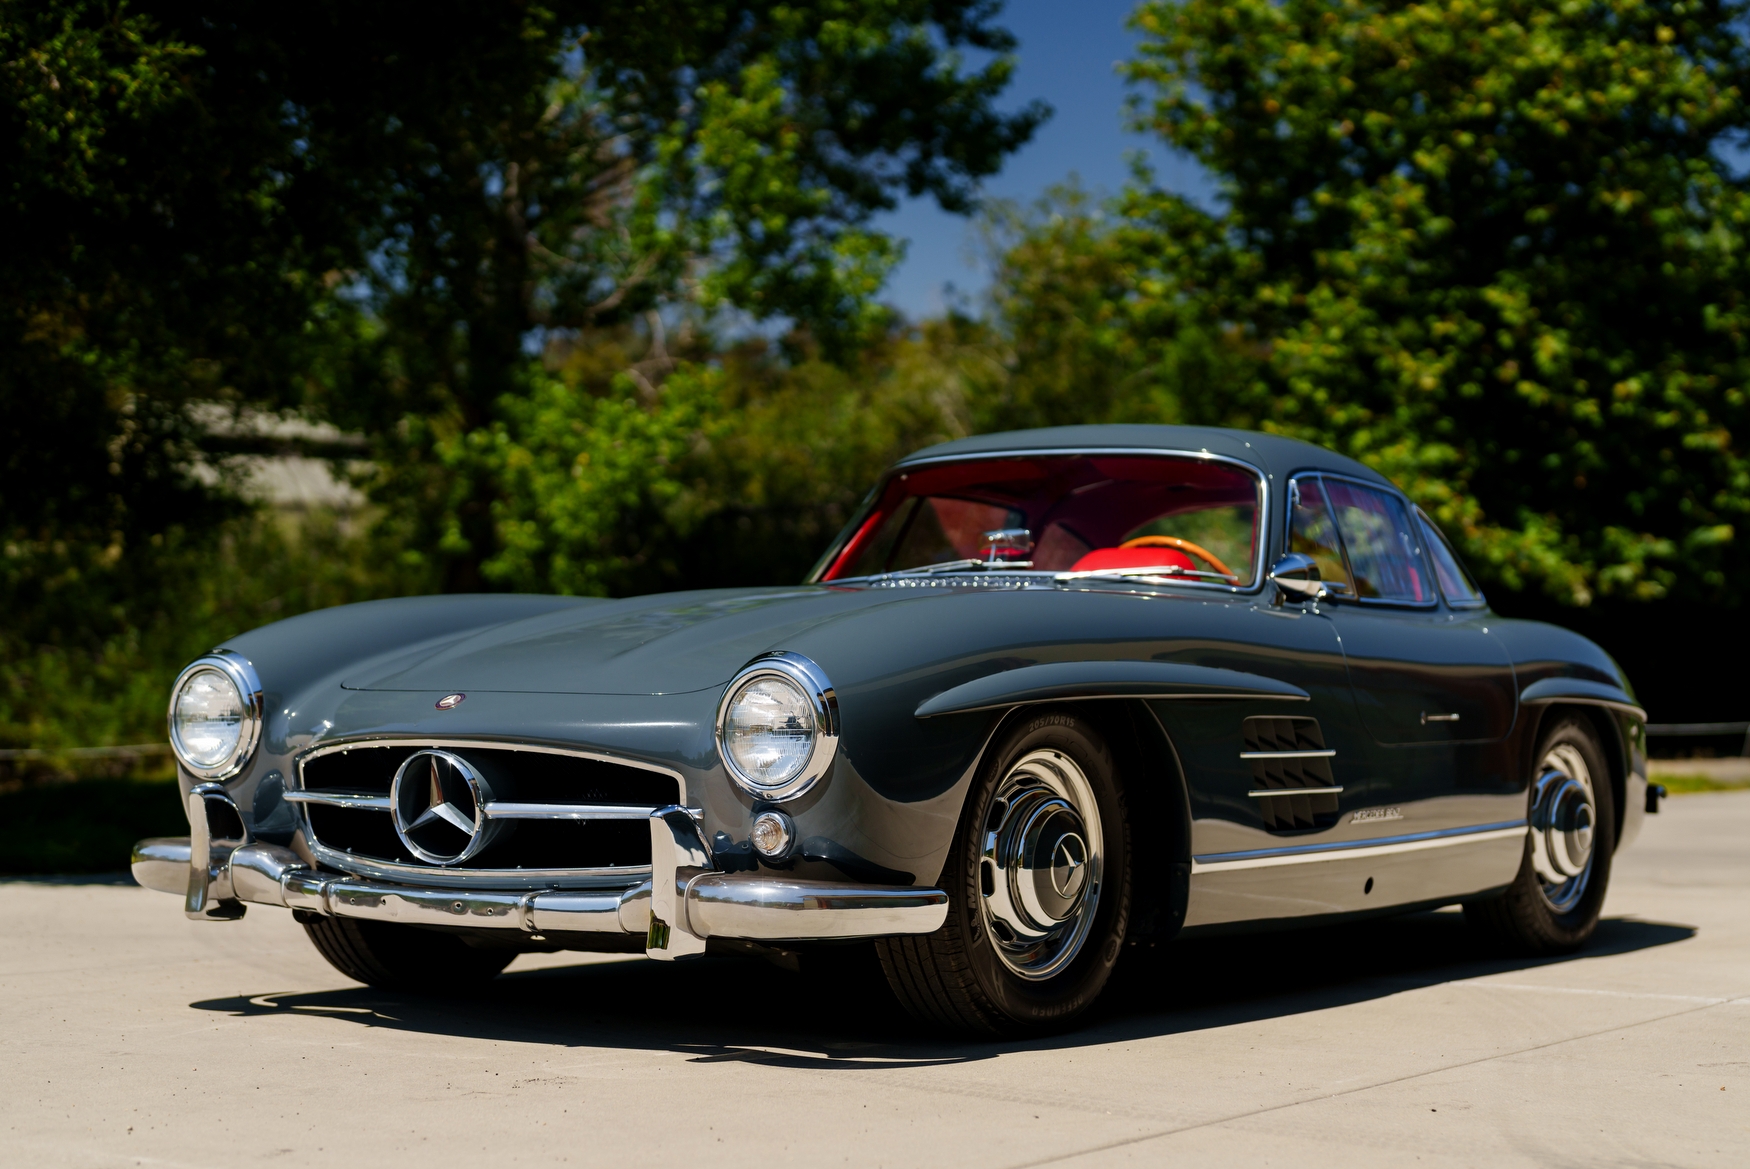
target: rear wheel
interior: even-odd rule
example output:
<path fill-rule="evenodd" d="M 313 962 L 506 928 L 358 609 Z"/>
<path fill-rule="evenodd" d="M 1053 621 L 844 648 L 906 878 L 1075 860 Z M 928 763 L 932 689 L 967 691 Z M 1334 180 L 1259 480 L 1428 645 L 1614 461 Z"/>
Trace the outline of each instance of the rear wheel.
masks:
<path fill-rule="evenodd" d="M 1595 730 L 1583 719 L 1568 716 L 1549 728 L 1541 741 L 1529 797 L 1529 828 L 1521 870 L 1503 895 L 1465 904 L 1467 920 L 1516 953 L 1538 955 L 1568 952 L 1586 943 L 1597 927 L 1607 889 L 1615 834 L 1615 810 L 1607 766 Z"/>
<path fill-rule="evenodd" d="M 456 935 L 397 924 L 301 913 L 300 920 L 314 945 L 326 960 L 347 977 L 380 989 L 443 993 L 482 983 L 498 975 L 516 955 L 513 949 L 472 947 Z"/>
<path fill-rule="evenodd" d="M 932 935 L 882 939 L 877 943 L 883 969 L 900 1001 L 912 1014 L 936 1026 L 991 1035 L 1023 1034 L 1064 1026 L 1094 1003 L 1111 975 L 1129 919 L 1128 817 L 1110 752 L 1098 733 L 1082 719 L 1063 713 L 1044 713 L 1022 721 L 993 747 L 968 797 L 943 876 L 951 904 L 945 925 Z"/>

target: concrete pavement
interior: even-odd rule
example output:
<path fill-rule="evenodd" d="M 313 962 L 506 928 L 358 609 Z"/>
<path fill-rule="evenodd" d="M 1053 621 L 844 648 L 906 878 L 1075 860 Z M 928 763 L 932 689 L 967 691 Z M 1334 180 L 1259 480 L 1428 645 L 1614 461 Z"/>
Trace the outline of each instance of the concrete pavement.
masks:
<path fill-rule="evenodd" d="M 189 923 L 172 897 L 120 885 L 5 882 L 0 894 L 0 1166 L 241 1166 L 289 1162 L 400 1166 L 551 1164 L 995 1166 L 1157 1164 L 1408 1165 L 1750 1165 L 1750 792 L 1674 798 L 1618 862 L 1604 924 L 1592 949 L 1572 959 L 1528 963 L 1480 957 L 1458 914 L 1445 912 L 1339 929 L 1184 944 L 1133 968 L 1098 1015 L 1071 1035 L 1021 1045 L 942 1042 L 916 1031 L 862 970 L 793 974 L 753 959 L 666 966 L 639 958 L 524 957 L 476 1000 L 391 996 L 351 984 L 318 958 L 288 914 L 257 908 L 241 923 Z"/>

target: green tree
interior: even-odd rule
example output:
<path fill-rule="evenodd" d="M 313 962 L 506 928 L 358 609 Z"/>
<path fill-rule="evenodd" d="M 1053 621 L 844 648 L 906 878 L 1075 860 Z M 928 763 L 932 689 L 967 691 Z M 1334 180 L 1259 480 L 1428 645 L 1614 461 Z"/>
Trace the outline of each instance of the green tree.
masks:
<path fill-rule="evenodd" d="M 1738 604 L 1749 559 L 1750 460 L 1745 457 L 1747 183 L 1726 160 L 1749 127 L 1744 5 L 1733 0 L 1397 3 L 1380 0 L 1150 0 L 1133 17 L 1144 41 L 1128 75 L 1152 94 L 1137 118 L 1204 165 L 1219 180 L 1223 210 L 1210 217 L 1159 191 L 1132 191 L 1125 217 L 1185 246 L 1137 259 L 1168 290 L 1196 289 L 1208 321 L 1242 326 L 1259 353 L 1247 391 L 1228 400 L 1229 413 L 1354 454 L 1400 480 L 1456 533 L 1492 580 L 1583 604 L 1598 596 Z"/>
<path fill-rule="evenodd" d="M 949 209 L 969 208 L 972 185 L 1030 135 L 1044 109 L 1000 115 L 991 104 L 1011 75 L 1013 38 L 993 24 L 995 0 L 779 3 L 684 0 L 668 4 L 577 3 L 545 9 L 458 7 L 456 19 L 410 22 L 386 9 L 336 16 L 337 28 L 309 32 L 311 70 L 290 87 L 309 154 L 346 179 L 348 204 L 387 209 L 360 229 L 368 262 L 356 286 L 376 325 L 373 391 L 325 398 L 328 413 L 375 436 L 380 477 L 367 487 L 406 527 L 407 543 L 439 564 L 449 589 L 491 585 L 483 567 L 505 549 L 497 521 L 512 493 L 490 462 L 467 457 L 501 423 L 520 426 L 551 416 L 530 350 L 585 330 L 609 329 L 681 306 L 797 321 L 833 353 L 844 354 L 885 327 L 873 298 L 897 252 L 867 221 L 903 193 L 932 195 Z M 672 364 L 663 356 L 628 376 L 655 386 Z M 968 70 L 959 54 L 969 48 L 988 52 L 986 64 Z"/>
<path fill-rule="evenodd" d="M 1210 219 L 1174 200 L 1167 200 L 1168 217 L 1152 195 L 1132 195 L 1103 207 L 1074 183 L 1053 189 L 1029 207 L 992 205 L 983 220 L 993 279 L 980 338 L 988 358 L 968 407 L 973 428 L 987 430 L 1102 422 L 1256 424 L 1233 411 L 1253 373 L 1254 348 L 1243 330 L 1211 312 L 1206 270 L 1221 232 Z"/>
<path fill-rule="evenodd" d="M 766 0 L 407 6 L 307 4 L 294 13 L 198 0 L 0 0 L 0 560 L 2 735 L 44 736 L 42 688 L 51 679 L 164 670 L 221 634 L 191 614 L 189 572 L 237 570 L 229 549 L 260 539 L 226 482 L 196 472 L 222 468 L 191 406 L 303 407 L 369 433 L 380 471 L 371 481 L 385 542 L 407 553 L 387 574 L 328 573 L 333 587 L 246 592 L 254 607 L 204 606 L 242 626 L 308 603 L 425 584 L 599 588 L 634 577 L 589 567 L 531 575 L 527 509 L 508 493 L 533 489 L 525 467 L 493 456 L 513 430 L 536 452 L 572 441 L 541 428 L 580 422 L 616 442 L 661 446 L 686 412 L 692 383 L 660 387 L 686 346 L 656 346 L 661 322 L 721 313 L 792 321 L 838 356 L 889 328 L 872 298 L 897 251 L 868 221 L 903 192 L 967 209 L 974 183 L 1028 137 L 1044 109 L 1002 115 L 992 105 L 1012 72 L 1012 37 L 995 25 L 996 0 Z M 563 401 L 538 357 L 544 349 L 611 333 L 626 360 L 584 400 Z M 595 530 L 580 511 L 559 534 L 574 549 Z M 616 498 L 670 492 L 648 478 Z M 308 546 L 348 554 L 357 543 L 340 538 Z"/>
<path fill-rule="evenodd" d="M 505 488 L 493 511 L 500 551 L 482 565 L 485 577 L 500 588 L 588 594 L 624 594 L 678 588 L 780 583 L 800 579 L 888 463 L 913 449 L 967 434 L 970 403 L 989 374 L 983 329 L 954 320 L 888 331 L 849 356 L 828 361 L 804 335 L 790 338 L 785 353 L 757 340 L 688 352 L 700 342 L 681 340 L 674 371 L 659 388 L 628 373 L 653 362 L 633 359 L 644 339 L 624 329 L 584 336 L 550 354 L 550 369 L 531 378 L 532 394 L 507 401 L 494 423 L 447 450 Z"/>

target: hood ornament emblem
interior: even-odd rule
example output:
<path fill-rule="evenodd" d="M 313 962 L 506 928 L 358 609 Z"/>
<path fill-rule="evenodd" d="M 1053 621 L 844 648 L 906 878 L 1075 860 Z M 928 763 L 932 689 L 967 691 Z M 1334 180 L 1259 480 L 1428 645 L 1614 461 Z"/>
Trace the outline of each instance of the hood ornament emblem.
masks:
<path fill-rule="evenodd" d="M 466 698 L 466 693 L 456 692 L 444 696 L 435 703 L 435 707 L 440 710 L 450 710 L 461 704 Z"/>
<path fill-rule="evenodd" d="M 485 778 L 463 758 L 445 750 L 421 750 L 411 755 L 397 770 L 391 786 L 390 799 L 393 822 L 399 839 L 415 857 L 428 863 L 447 866 L 459 864 L 481 853 L 498 833 L 502 823 L 488 819 L 484 810 L 493 797 Z"/>

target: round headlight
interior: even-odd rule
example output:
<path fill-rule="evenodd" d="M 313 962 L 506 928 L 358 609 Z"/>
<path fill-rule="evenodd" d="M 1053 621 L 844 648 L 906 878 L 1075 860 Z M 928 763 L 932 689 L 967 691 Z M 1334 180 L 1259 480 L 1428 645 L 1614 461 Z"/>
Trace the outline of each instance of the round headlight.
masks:
<path fill-rule="evenodd" d="M 748 794 L 766 800 L 784 800 L 800 795 L 821 778 L 836 752 L 838 733 L 836 697 L 823 672 L 811 660 L 795 654 L 783 653 L 764 656 L 747 665 L 728 685 L 718 712 L 718 748 L 731 778 Z"/>
<path fill-rule="evenodd" d="M 247 661 L 238 655 L 223 653 L 201 658 L 184 670 L 173 686 L 169 710 L 169 736 L 175 754 L 186 770 L 203 779 L 223 779 L 241 770 L 253 752 L 260 729 L 260 685 Z"/>

